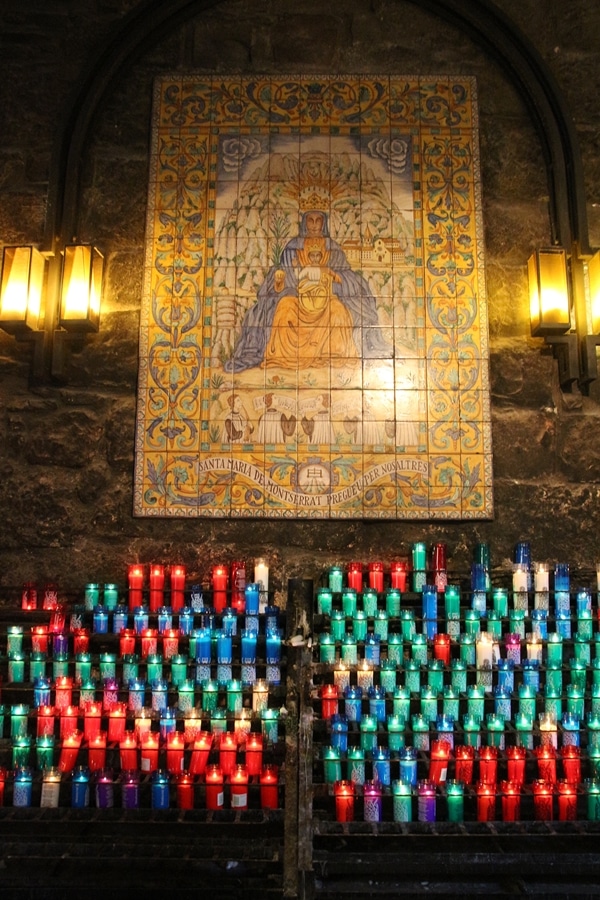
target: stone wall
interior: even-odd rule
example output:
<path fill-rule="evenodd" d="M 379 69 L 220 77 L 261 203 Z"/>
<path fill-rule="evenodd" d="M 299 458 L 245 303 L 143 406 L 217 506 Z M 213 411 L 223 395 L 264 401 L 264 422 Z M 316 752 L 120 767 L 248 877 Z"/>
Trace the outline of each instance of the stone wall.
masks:
<path fill-rule="evenodd" d="M 453 569 L 467 571 L 474 542 L 489 541 L 495 566 L 506 565 L 516 540 L 531 540 L 535 558 L 567 560 L 584 569 L 600 558 L 600 388 L 593 384 L 590 397 L 560 394 L 555 363 L 540 341 L 529 338 L 525 263 L 532 249 L 550 241 L 547 183 L 539 140 L 520 100 L 497 64 L 455 27 L 403 0 L 351 0 L 337 4 L 300 0 L 291 6 L 284 0 L 211 3 L 192 21 L 165 35 L 119 75 L 104 97 L 82 159 L 83 192 L 78 215 L 78 240 L 93 240 L 106 252 L 107 266 L 101 331 L 72 356 L 69 383 L 62 386 L 28 386 L 29 348 L 0 332 L 0 477 L 1 481 L 0 582 L 5 594 L 25 580 L 56 581 L 67 591 L 77 591 L 87 581 L 123 580 L 128 561 L 185 561 L 193 578 L 205 578 L 213 560 L 268 555 L 274 587 L 285 586 L 290 576 L 316 574 L 335 560 L 384 558 L 406 553 L 414 540 L 447 541 Z M 133 438 L 152 80 L 157 73 L 180 69 L 210 72 L 474 74 L 478 79 L 491 347 L 491 373 L 496 515 L 494 521 L 469 523 L 221 521 L 143 520 L 132 517 Z M 43 242 L 49 176 L 58 123 L 91 61 L 137 0 L 5 0 L 0 25 L 0 53 L 4 72 L 0 87 L 0 243 Z M 566 8 L 553 0 L 501 0 L 496 4 L 523 30 L 550 68 L 563 91 L 581 142 L 592 247 L 600 245 L 600 129 L 598 125 L 600 10 L 595 0 L 573 0 Z"/>

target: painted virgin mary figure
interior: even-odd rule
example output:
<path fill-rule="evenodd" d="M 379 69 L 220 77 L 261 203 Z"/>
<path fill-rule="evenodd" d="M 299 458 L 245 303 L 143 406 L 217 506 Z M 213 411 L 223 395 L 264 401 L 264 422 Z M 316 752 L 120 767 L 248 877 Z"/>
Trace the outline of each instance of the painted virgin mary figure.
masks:
<path fill-rule="evenodd" d="M 375 299 L 362 275 L 352 270 L 340 245 L 330 237 L 327 213 L 316 209 L 303 212 L 298 236 L 290 240 L 283 250 L 279 264 L 270 269 L 257 293 L 257 302 L 246 312 L 232 357 L 223 365 L 227 372 L 237 372 L 258 366 L 269 365 L 295 369 L 301 366 L 346 364 L 353 359 L 368 358 L 390 358 L 392 351 L 379 324 Z"/>

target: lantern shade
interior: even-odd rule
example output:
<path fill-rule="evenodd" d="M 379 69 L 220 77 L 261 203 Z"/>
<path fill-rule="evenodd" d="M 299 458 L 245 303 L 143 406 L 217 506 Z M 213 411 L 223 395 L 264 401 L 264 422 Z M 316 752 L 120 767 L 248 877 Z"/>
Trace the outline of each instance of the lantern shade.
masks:
<path fill-rule="evenodd" d="M 3 251 L 1 280 L 0 285 L 0 328 L 12 334 L 25 331 L 34 331 L 38 329 L 45 268 L 45 259 L 38 249 L 32 246 L 5 247 Z"/>
<path fill-rule="evenodd" d="M 571 328 L 569 288 L 568 287 L 566 253 L 564 248 L 553 248 L 541 249 L 532 254 L 528 262 L 531 332 L 533 336 L 546 336 L 564 334 Z"/>
<path fill-rule="evenodd" d="M 591 317 L 591 326 L 592 334 L 596 335 L 600 334 L 600 251 L 597 251 L 587 264 L 589 294 Z"/>
<path fill-rule="evenodd" d="M 87 245 L 67 245 L 64 251 L 63 271 L 61 292 L 60 325 L 67 330 L 80 331 L 97 331 L 99 326 L 102 278 L 104 258 L 97 248 Z"/>

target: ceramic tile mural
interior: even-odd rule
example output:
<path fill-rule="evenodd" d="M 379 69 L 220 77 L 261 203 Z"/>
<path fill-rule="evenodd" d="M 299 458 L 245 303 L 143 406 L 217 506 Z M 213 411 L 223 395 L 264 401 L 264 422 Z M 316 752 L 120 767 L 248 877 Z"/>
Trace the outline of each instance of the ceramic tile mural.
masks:
<path fill-rule="evenodd" d="M 235 78 L 170 76 L 156 82 L 141 330 L 134 512 L 143 516 L 438 519 L 491 518 L 493 510 L 487 328 L 477 134 L 476 85 L 471 78 L 325 76 Z"/>

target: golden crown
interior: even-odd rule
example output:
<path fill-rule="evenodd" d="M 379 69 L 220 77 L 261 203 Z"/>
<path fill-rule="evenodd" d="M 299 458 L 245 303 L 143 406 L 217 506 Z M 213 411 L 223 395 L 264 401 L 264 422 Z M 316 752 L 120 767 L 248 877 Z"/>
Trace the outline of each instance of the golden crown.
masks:
<path fill-rule="evenodd" d="M 328 210 L 331 202 L 331 198 L 329 190 L 324 187 L 316 185 L 311 185 L 302 189 L 299 194 L 299 208 L 301 211 L 316 210 Z"/>

